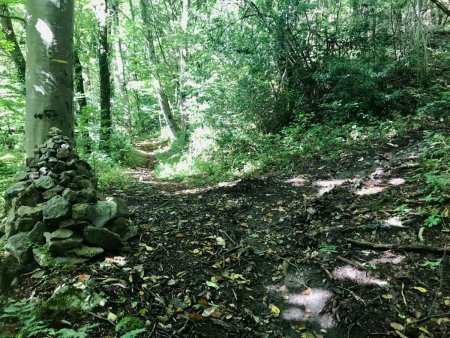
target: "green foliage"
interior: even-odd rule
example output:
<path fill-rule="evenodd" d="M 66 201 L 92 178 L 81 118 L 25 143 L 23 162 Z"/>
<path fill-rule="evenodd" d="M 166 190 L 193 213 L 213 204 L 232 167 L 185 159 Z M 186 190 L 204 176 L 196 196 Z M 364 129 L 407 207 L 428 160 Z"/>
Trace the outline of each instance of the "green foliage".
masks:
<path fill-rule="evenodd" d="M 146 330 L 148 329 L 144 328 L 145 324 L 140 318 L 131 316 L 127 316 L 123 318 L 116 324 L 115 329 L 116 332 L 123 331 L 127 332 L 120 337 L 122 338 L 132 338 L 137 337 L 142 333 L 148 331 Z"/>
<path fill-rule="evenodd" d="M 422 180 L 425 184 L 425 189 L 422 193 L 426 196 L 422 199 L 427 202 L 427 208 L 418 212 L 426 215 L 424 222 L 426 226 L 430 227 L 438 225 L 443 222 L 443 216 L 445 205 L 450 199 L 450 155 L 450 137 L 437 133 L 427 133 L 425 140 L 425 149 L 421 157 L 421 168 L 417 170 L 417 174 L 414 178 Z"/>
<path fill-rule="evenodd" d="M 46 336 L 64 338 L 85 338 L 89 336 L 90 331 L 98 325 L 95 324 L 81 326 L 78 330 L 65 328 L 61 329 L 55 329 L 50 327 L 48 323 L 41 319 L 39 315 L 39 308 L 38 304 L 32 301 L 16 301 L 9 299 L 0 302 L 3 308 L 0 314 L 0 337 L 4 338 L 11 337 L 23 338 L 28 337 L 41 337 Z"/>
<path fill-rule="evenodd" d="M 110 157 L 104 153 L 96 151 L 91 153 L 90 153 L 88 157 L 86 158 L 93 168 L 97 176 L 99 185 L 102 189 L 110 186 L 121 187 L 125 187 L 129 185 L 132 179 L 125 173 L 126 169 L 122 166 L 116 162 Z"/>

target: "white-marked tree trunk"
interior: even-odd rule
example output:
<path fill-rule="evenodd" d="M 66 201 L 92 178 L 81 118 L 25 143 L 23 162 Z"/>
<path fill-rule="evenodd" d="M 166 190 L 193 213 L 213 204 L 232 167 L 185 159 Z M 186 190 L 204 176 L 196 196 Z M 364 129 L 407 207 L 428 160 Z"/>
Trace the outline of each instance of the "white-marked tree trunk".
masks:
<path fill-rule="evenodd" d="M 26 61 L 27 65 L 26 76 L 26 122 L 25 135 L 26 155 L 27 159 L 32 157 L 34 147 L 42 143 L 51 127 L 56 127 L 62 130 L 63 134 L 73 140 L 74 130 L 73 97 L 73 26 L 74 0 L 29 0 L 26 7 L 27 11 L 27 23 L 26 36 L 27 52 Z"/>

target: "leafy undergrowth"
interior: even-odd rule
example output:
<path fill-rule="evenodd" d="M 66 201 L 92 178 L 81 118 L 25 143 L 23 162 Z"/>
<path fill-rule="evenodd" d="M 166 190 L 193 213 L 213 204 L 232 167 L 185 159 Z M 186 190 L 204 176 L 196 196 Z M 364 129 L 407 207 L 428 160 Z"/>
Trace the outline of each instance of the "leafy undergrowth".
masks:
<path fill-rule="evenodd" d="M 321 160 L 326 162 L 335 161 L 350 154 L 362 154 L 376 143 L 386 143 L 404 133 L 422 129 L 437 124 L 432 116 L 418 114 L 414 116 L 400 117 L 393 120 L 376 121 L 372 124 L 339 124 L 335 123 L 311 125 L 299 122 L 277 134 L 264 134 L 255 130 L 237 131 L 216 135 L 206 127 L 196 129 L 191 137 L 180 137 L 166 150 L 157 154 L 158 164 L 155 171 L 158 178 L 163 180 L 184 181 L 194 185 L 202 185 L 210 183 L 217 183 L 224 180 L 236 179 L 263 175 L 268 172 L 295 172 L 298 162 Z"/>
<path fill-rule="evenodd" d="M 4 201 L 3 198 L 3 193 L 13 181 L 15 174 L 19 171 L 22 166 L 23 162 L 23 153 L 19 151 L 15 150 L 0 150 L 0 216 L 2 213 Z"/>
<path fill-rule="evenodd" d="M 13 299 L 35 304 L 35 310 L 11 311 L 14 301 L 7 301 L 0 330 L 4 336 L 13 336 L 22 330 L 22 336 L 30 336 L 34 325 L 41 325 L 45 336 L 67 337 L 57 330 L 65 329 L 68 337 L 380 337 L 448 337 L 450 333 L 449 218 L 450 195 L 448 181 L 449 170 L 450 130 L 427 132 L 416 131 L 372 145 L 362 153 L 350 153 L 335 161 L 319 159 L 310 163 L 298 163 L 296 175 L 275 175 L 195 188 L 155 181 L 153 176 L 140 175 L 140 181 L 126 189 L 109 189 L 104 193 L 125 198 L 133 212 L 133 220 L 141 229 L 139 237 L 133 240 L 119 253 L 109 253 L 103 259 L 78 268 L 59 271 L 37 270 L 22 277 L 8 296 Z"/>

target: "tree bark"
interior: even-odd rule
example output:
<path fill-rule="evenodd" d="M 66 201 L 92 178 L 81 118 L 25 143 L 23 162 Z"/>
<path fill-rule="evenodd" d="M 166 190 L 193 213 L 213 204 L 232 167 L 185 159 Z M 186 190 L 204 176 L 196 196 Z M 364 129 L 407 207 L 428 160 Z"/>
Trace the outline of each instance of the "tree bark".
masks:
<path fill-rule="evenodd" d="M 1 29 L 5 35 L 5 39 L 12 44 L 13 48 L 9 53 L 14 63 L 17 72 L 18 80 L 25 86 L 25 78 L 26 66 L 25 59 L 18 43 L 16 37 L 12 23 L 10 14 L 7 5 L 3 4 L 0 7 L 0 21 Z"/>
<path fill-rule="evenodd" d="M 110 79 L 109 58 L 108 31 L 107 17 L 108 13 L 108 1 L 104 0 L 101 5 L 98 12 L 99 28 L 99 40 L 98 44 L 99 64 L 100 95 L 100 113 L 101 117 L 100 130 L 100 148 L 108 153 L 109 149 L 109 143 L 111 136 L 112 119 L 111 116 L 111 104 L 110 100 L 111 96 L 111 86 Z"/>
<path fill-rule="evenodd" d="M 74 0 L 61 0 L 57 2 L 50 0 L 33 0 L 27 2 L 27 35 L 26 40 L 28 52 L 26 62 L 27 66 L 26 73 L 26 108 L 25 141 L 27 159 L 33 156 L 34 147 L 44 141 L 51 127 L 56 127 L 62 130 L 63 134 L 73 140 L 74 134 L 73 91 L 73 24 Z"/>
<path fill-rule="evenodd" d="M 170 136 L 175 139 L 180 129 L 174 117 L 168 100 L 164 90 L 162 87 L 159 74 L 157 68 L 157 57 L 155 51 L 153 39 L 153 35 L 150 27 L 151 25 L 149 18 L 148 11 L 148 5 L 146 0 L 140 0 L 142 20 L 144 24 L 145 35 L 145 39 L 147 44 L 148 53 L 147 53 L 149 62 L 153 67 L 154 71 L 152 84 L 156 93 L 160 108 L 170 132 Z"/>

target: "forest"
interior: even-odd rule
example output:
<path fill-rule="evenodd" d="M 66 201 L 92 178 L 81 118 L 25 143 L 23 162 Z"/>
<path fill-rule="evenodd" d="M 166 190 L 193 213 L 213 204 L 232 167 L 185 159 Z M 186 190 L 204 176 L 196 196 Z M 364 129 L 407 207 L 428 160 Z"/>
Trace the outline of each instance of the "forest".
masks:
<path fill-rule="evenodd" d="M 443 338 L 450 334 L 450 0 L 0 0 L 0 337 L 112 338 L 157 337 L 239 337 L 364 338 L 368 337 Z"/>

